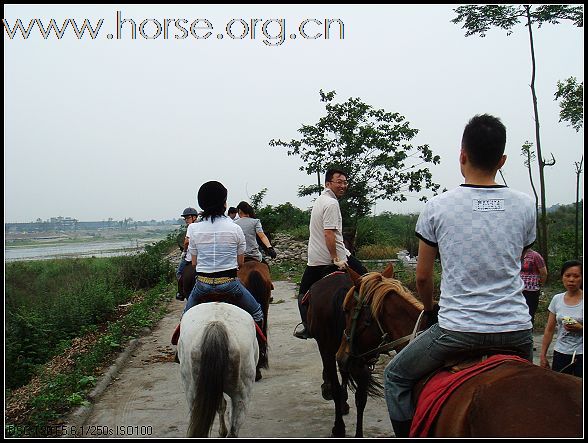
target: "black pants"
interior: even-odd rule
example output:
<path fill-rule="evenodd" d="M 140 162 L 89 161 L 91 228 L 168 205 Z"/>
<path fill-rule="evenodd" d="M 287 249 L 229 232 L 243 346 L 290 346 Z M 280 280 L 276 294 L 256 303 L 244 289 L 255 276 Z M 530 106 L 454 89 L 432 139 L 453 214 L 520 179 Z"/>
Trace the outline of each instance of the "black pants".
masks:
<path fill-rule="evenodd" d="M 529 314 L 531 315 L 532 319 L 532 324 L 534 324 L 534 317 L 538 307 L 539 301 L 540 291 L 522 291 L 529 309 Z"/>
<path fill-rule="evenodd" d="M 571 354 L 564 354 L 554 350 L 553 355 L 552 369 L 555 371 L 576 376 L 582 378 L 583 368 L 583 354 L 576 354 L 573 363 Z"/>
<path fill-rule="evenodd" d="M 302 277 L 299 290 L 298 303 L 300 313 L 302 321 L 306 324 L 306 320 L 308 307 L 308 303 L 303 305 L 301 303 L 303 297 L 313 284 L 325 276 L 338 270 L 338 267 L 334 265 L 314 266 L 306 266 L 305 270 Z M 351 255 L 347 259 L 348 266 L 360 275 L 367 273 L 368 271 L 358 259 Z"/>

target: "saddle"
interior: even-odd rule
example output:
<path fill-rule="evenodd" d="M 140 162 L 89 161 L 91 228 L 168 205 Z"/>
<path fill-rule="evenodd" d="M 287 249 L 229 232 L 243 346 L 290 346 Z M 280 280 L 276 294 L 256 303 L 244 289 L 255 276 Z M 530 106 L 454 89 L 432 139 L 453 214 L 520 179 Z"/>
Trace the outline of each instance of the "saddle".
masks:
<path fill-rule="evenodd" d="M 305 293 L 300 302 L 301 305 L 308 304 L 311 296 L 310 287 L 309 290 Z M 345 271 L 335 271 L 333 272 L 328 274 L 321 278 L 323 279 L 328 277 L 332 275 L 341 274 L 345 274 Z"/>
<path fill-rule="evenodd" d="M 241 301 L 240 303 L 241 298 L 236 296 L 232 294 L 221 292 L 217 292 L 213 291 L 213 292 L 208 293 L 201 297 L 200 298 L 197 304 L 209 302 L 222 302 L 232 304 L 240 308 L 245 310 Z M 180 324 L 178 324 L 172 335 L 171 342 L 172 345 L 177 345 L 179 339 L 180 333 Z M 267 338 L 266 338 L 258 324 L 255 322 L 257 336 L 259 341 L 267 342 Z"/>

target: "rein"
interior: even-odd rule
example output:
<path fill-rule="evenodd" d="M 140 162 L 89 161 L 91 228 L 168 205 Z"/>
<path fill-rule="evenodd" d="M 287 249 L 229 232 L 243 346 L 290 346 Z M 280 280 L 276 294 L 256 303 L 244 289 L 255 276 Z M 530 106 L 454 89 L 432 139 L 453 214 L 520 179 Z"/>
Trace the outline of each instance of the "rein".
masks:
<path fill-rule="evenodd" d="M 354 338 L 359 316 L 362 309 L 369 306 L 368 304 L 364 303 L 364 299 L 360 299 L 358 291 L 355 289 L 353 296 L 357 302 L 352 315 L 351 330 L 349 334 L 347 334 L 347 330 L 344 330 L 345 339 L 350 343 L 350 358 L 358 359 L 363 358 L 368 355 L 374 354 L 378 355 L 389 351 L 406 342 L 411 342 L 416 336 L 421 323 L 424 309 L 419 315 L 411 334 L 405 336 L 390 342 L 390 336 L 383 329 L 378 318 L 374 317 L 382 335 L 380 343 L 377 347 L 361 354 L 355 354 L 353 337 Z"/>

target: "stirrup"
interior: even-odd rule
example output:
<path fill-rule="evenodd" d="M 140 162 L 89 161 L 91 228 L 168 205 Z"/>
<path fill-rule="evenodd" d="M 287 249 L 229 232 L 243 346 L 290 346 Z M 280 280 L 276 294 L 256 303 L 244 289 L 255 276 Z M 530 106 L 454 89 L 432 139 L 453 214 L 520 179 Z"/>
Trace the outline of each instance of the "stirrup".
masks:
<path fill-rule="evenodd" d="M 306 327 L 303 322 L 299 322 L 295 327 L 293 334 L 296 338 L 305 339 L 311 338 L 311 337 Z M 299 331 L 295 330 L 301 325 L 303 325 L 303 329 Z"/>

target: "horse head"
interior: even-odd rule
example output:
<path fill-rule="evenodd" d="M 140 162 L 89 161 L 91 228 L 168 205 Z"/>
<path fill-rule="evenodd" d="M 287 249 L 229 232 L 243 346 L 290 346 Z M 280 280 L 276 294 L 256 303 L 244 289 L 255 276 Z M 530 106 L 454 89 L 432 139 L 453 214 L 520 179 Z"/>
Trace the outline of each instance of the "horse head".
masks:
<path fill-rule="evenodd" d="M 345 330 L 337 355 L 337 361 L 341 369 L 349 372 L 352 378 L 354 372 L 366 367 L 373 366 L 381 353 L 385 353 L 393 349 L 398 350 L 406 344 L 415 333 L 415 325 L 424 306 L 397 280 L 385 276 L 393 274 L 393 269 L 390 264 L 386 269 L 385 273 L 371 272 L 362 276 L 347 293 L 343 305 L 345 317 Z"/>

